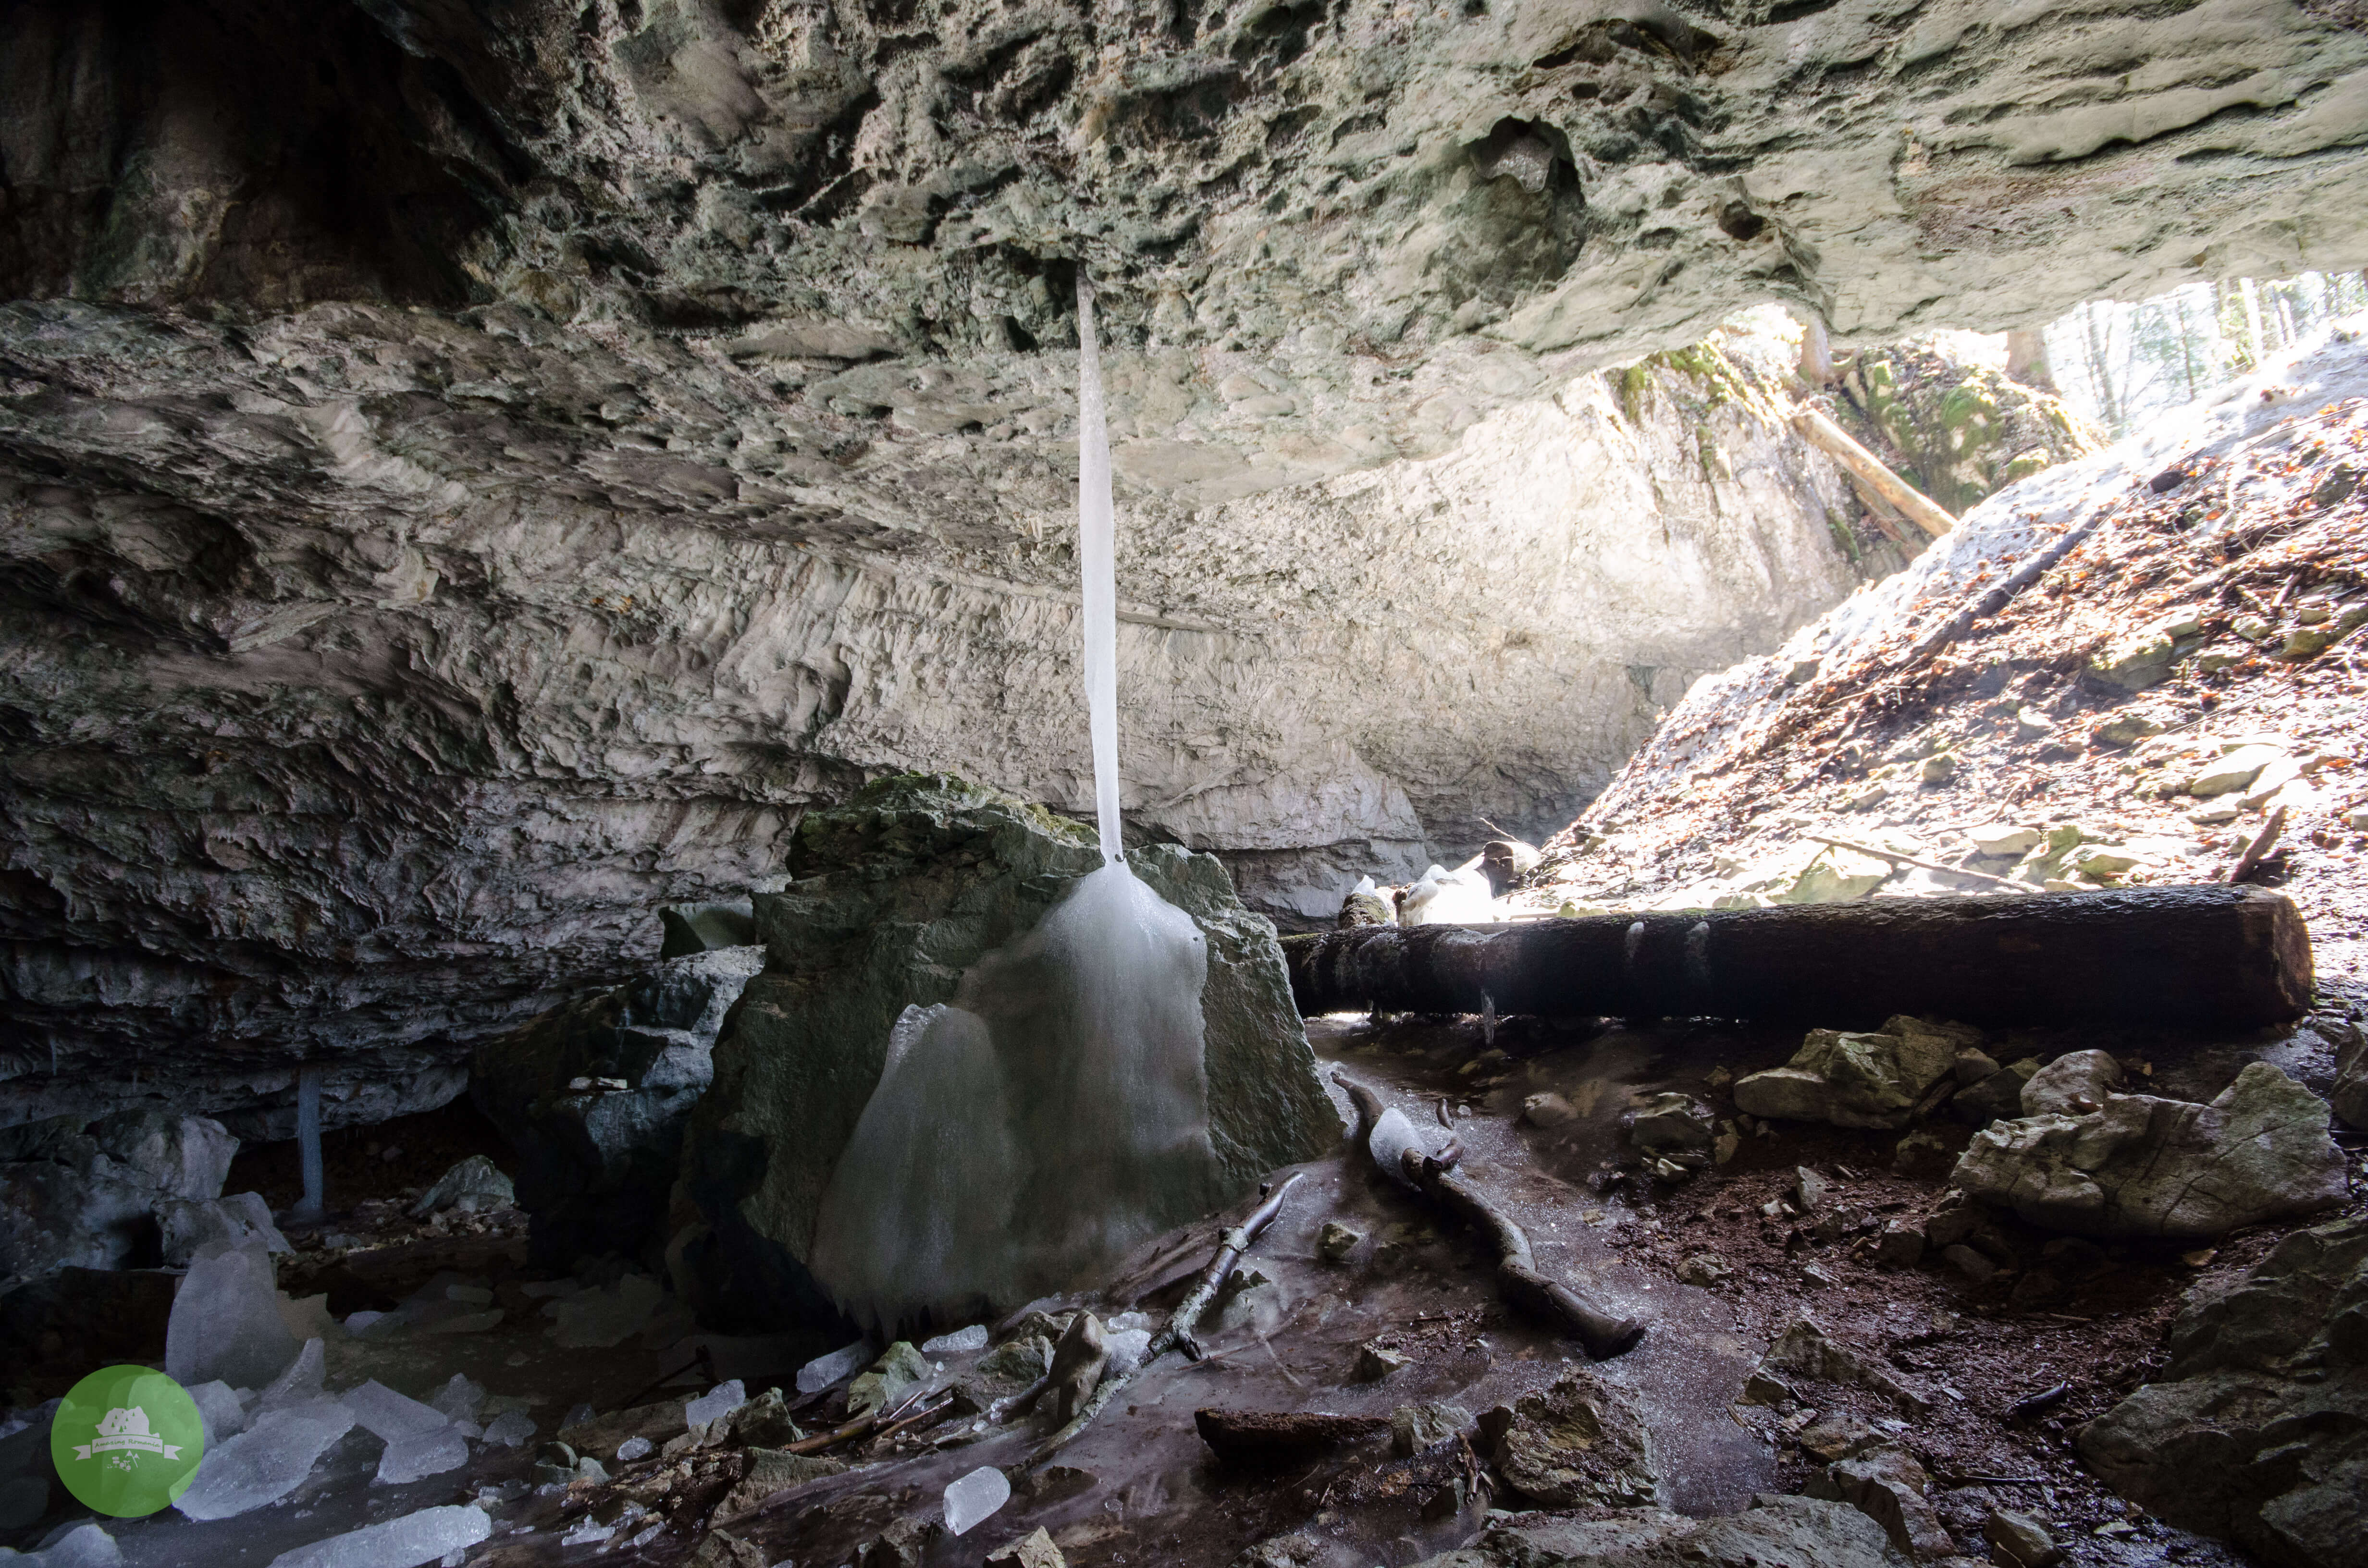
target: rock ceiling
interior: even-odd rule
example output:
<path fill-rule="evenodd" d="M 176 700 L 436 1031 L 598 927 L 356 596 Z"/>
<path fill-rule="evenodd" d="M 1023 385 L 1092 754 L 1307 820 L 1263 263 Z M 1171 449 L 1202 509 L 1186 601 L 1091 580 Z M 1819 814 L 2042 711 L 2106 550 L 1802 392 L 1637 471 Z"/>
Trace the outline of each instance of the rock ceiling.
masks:
<path fill-rule="evenodd" d="M 1316 857 L 1277 882 L 1281 905 L 1360 858 L 1386 869 L 1499 819 L 1532 830 L 1583 799 L 1691 676 L 1772 642 L 1847 589 L 1847 564 L 1816 552 L 1832 476 L 1729 407 L 1717 465 L 1668 424 L 1622 418 L 1588 369 L 1695 338 L 1737 306 L 1771 298 L 1824 312 L 1843 339 L 2038 323 L 2083 298 L 2368 262 L 2368 40 L 2332 11 L 2281 3 L 1615 5 L 882 3 L 188 0 L 155 6 L 18 4 L 0 23 L 0 595 L 2 980 L 21 1042 L 0 1112 L 63 1102 L 44 1050 L 269 1074 L 295 1053 L 370 1047 L 430 1059 L 655 945 L 654 903 L 745 886 L 807 803 L 888 767 L 955 765 L 1048 799 L 1082 801 L 1083 733 L 1071 708 L 1074 277 L 1088 267 L 1110 324 L 1136 806 L 1155 826 L 1257 857 Z"/>

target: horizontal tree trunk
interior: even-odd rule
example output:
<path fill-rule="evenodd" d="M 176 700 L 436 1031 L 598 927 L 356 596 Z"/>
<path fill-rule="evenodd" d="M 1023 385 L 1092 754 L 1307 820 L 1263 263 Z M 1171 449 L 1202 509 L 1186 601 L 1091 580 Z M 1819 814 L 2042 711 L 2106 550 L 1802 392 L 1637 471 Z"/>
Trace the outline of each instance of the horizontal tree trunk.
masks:
<path fill-rule="evenodd" d="M 1746 910 L 1554 919 L 1495 926 L 1369 926 L 1285 938 L 1282 944 L 1302 1016 L 1373 1008 L 1395 1012 L 1732 1017 L 1839 1028 L 1870 1027 L 1900 1013 L 1991 1027 L 2045 1024 L 2254 1026 L 2294 1018 L 2307 1009 L 2313 982 L 2308 934 L 2299 913 L 2285 896 L 2252 886 L 2202 885 L 2023 896 L 1901 899 Z"/>

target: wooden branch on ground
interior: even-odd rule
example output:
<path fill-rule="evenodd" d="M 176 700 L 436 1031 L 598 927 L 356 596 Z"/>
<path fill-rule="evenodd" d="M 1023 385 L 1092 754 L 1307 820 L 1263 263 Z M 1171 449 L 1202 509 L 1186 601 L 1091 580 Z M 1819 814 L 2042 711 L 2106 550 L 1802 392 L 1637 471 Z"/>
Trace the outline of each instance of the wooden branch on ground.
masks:
<path fill-rule="evenodd" d="M 2273 812 L 2230 869 L 2226 880 L 2229 883 L 2241 883 L 2259 867 L 2281 835 L 2286 819 L 2288 808 L 2282 804 Z"/>
<path fill-rule="evenodd" d="M 1120 1390 L 1170 1352 L 1181 1350 L 1195 1362 L 1204 1356 L 1192 1334 L 1226 1278 L 1281 1212 L 1286 1197 L 1305 1173 L 1295 1172 L 1265 1195 L 1265 1200 L 1241 1224 L 1225 1230 L 1216 1253 L 1196 1286 L 1174 1312 L 1167 1325 L 1150 1343 L 1136 1368 L 1120 1377 L 1104 1377 L 1074 1417 L 1030 1453 L 1019 1468 L 1029 1471 L 1042 1464 L 1075 1438 L 1113 1400 Z"/>
<path fill-rule="evenodd" d="M 1946 1018 L 1987 1028 L 2083 1024 L 2256 1027 L 2298 1017 L 2309 1008 L 2313 974 L 2308 929 L 2290 899 L 2262 888 L 2216 883 L 2059 893 L 2009 900 L 1970 895 L 1733 910 L 1557 918 L 1495 926 L 1375 926 L 1282 938 L 1295 1001 L 1303 1016 L 1360 1011 L 1600 1017 L 1632 1018 L 1714 1017 L 1840 1028 L 1873 1028 L 1895 1014 Z"/>
<path fill-rule="evenodd" d="M 1593 1360 L 1610 1359 L 1633 1347 L 1645 1332 L 1642 1322 L 1604 1311 L 1578 1295 L 1574 1289 L 1538 1269 L 1524 1229 L 1475 1186 L 1471 1175 L 1453 1160 L 1432 1157 L 1417 1148 L 1405 1151 L 1403 1177 L 1434 1203 L 1488 1237 L 1499 1256 L 1497 1277 L 1501 1294 L 1518 1309 L 1578 1340 Z M 1377 1094 L 1336 1072 L 1333 1080 L 1347 1091 L 1359 1115 L 1354 1143 L 1370 1153 L 1371 1134 L 1385 1110 Z"/>
<path fill-rule="evenodd" d="M 1955 527 L 1955 519 L 1930 499 L 1908 484 L 1817 408 L 1805 405 L 1793 415 L 1792 424 L 1802 436 L 1839 462 L 1849 472 L 1932 538 L 1942 538 Z"/>
<path fill-rule="evenodd" d="M 1855 842 L 1817 835 L 1802 835 L 1809 840 L 1891 862 L 1950 876 L 1963 878 L 2027 894 L 2038 893 L 2040 889 L 2005 878 L 1955 867 Z"/>

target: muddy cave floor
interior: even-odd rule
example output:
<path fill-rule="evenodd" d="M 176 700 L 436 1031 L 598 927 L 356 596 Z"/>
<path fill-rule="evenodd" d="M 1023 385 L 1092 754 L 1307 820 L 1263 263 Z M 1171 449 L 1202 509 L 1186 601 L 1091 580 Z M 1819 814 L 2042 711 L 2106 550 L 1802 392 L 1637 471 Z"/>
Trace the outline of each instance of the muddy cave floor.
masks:
<path fill-rule="evenodd" d="M 2254 1264 L 2291 1225 L 2260 1227 L 2206 1249 L 2131 1245 L 2084 1277 L 2038 1278 L 2043 1235 L 2004 1221 L 2026 1264 L 1978 1284 L 1946 1265 L 1880 1269 L 1852 1235 L 1820 1240 L 1812 1215 L 1767 1217 L 1807 1165 L 1833 1183 L 1824 1205 L 1851 1224 L 1925 1212 L 1970 1130 L 1935 1122 L 1950 1152 L 1907 1172 L 1892 1168 L 1898 1135 L 1785 1124 L 1690 1182 L 1641 1188 L 1617 1173 L 1630 1090 L 1688 1089 L 1731 1115 L 1725 1082 L 1790 1056 L 1799 1031 L 1675 1022 L 1636 1028 L 1508 1020 L 1484 1041 L 1480 1022 L 1330 1018 L 1309 1028 L 1324 1063 L 1374 1087 L 1442 1142 L 1451 1124 L 1471 1167 L 1529 1230 L 1542 1267 L 1588 1283 L 1602 1302 L 1650 1324 L 1638 1348 L 1595 1369 L 1639 1395 L 1669 1506 L 1692 1515 L 1736 1512 L 1758 1492 L 1798 1492 L 1819 1464 L 1793 1437 L 1838 1411 L 1889 1426 L 1936 1477 L 1935 1505 L 1963 1550 L 1979 1554 L 1981 1520 L 2001 1506 L 2038 1515 L 2079 1563 L 2242 1563 L 2244 1555 L 2142 1516 L 2083 1471 L 2071 1437 L 2160 1366 L 2162 1332 L 2187 1288 Z M 1207 1359 L 1161 1361 L 996 1515 L 960 1539 L 938 1532 L 920 1548 L 927 1564 L 967 1564 L 1042 1526 L 1073 1564 L 1225 1564 L 1259 1540 L 1295 1529 L 1333 1544 L 1326 1562 L 1400 1567 L 1471 1540 L 1485 1524 L 1483 1506 L 1444 1508 L 1440 1461 L 1395 1460 L 1386 1438 L 1271 1471 L 1221 1464 L 1195 1433 L 1198 1407 L 1387 1415 L 1396 1406 L 1440 1400 L 1475 1414 L 1554 1381 L 1581 1353 L 1506 1311 L 1479 1243 L 1344 1154 L 1311 1164 L 1250 1262 L 1274 1282 L 1265 1305 L 1202 1335 Z M 127 1564 L 263 1565 L 290 1547 L 426 1506 L 484 1498 L 496 1523 L 470 1564 L 676 1563 L 692 1556 L 744 1460 L 730 1449 L 619 1466 L 614 1485 L 531 1486 L 535 1453 L 571 1411 L 700 1393 L 712 1379 L 689 1353 L 705 1345 L 713 1374 L 785 1387 L 807 1431 L 833 1425 L 844 1391 L 797 1398 L 790 1373 L 833 1345 L 820 1335 L 766 1341 L 700 1339 L 669 1299 L 644 1332 L 612 1349 L 562 1349 L 547 1335 L 517 1212 L 403 1220 L 391 1182 L 480 1137 L 462 1108 L 332 1140 L 352 1203 L 281 1268 L 291 1295 L 327 1290 L 338 1313 L 388 1303 L 441 1278 L 489 1285 L 511 1312 L 491 1331 L 333 1344 L 331 1387 L 371 1378 L 424 1399 L 456 1371 L 528 1404 L 540 1430 L 523 1449 L 474 1448 L 469 1468 L 395 1487 L 372 1484 L 378 1443 L 357 1429 L 283 1503 L 217 1523 L 167 1515 L 112 1525 Z M 962 1421 L 834 1453 L 860 1468 L 779 1493 L 729 1527 L 773 1562 L 823 1568 L 853 1561 L 894 1518 L 934 1517 L 945 1483 L 983 1465 L 1013 1466 L 1043 1432 L 1025 1419 L 967 1443 L 948 1440 Z M 2192 1040 L 2032 1031 L 2016 1041 L 2044 1052 L 2100 1045 L 2151 1064 L 2153 1092 L 2206 1099 L 2256 1057 L 2324 1090 L 2333 1065 L 2309 1031 Z M 1876 1347 L 1933 1405 L 1915 1415 L 1866 1390 L 1808 1384 L 1813 1408 L 1732 1403 L 1768 1342 L 1804 1313 L 1839 1336 Z M 1144 1248 L 1178 1259 L 1093 1304 L 1165 1316 L 1208 1256 L 1225 1216 Z M 1522 1120 L 1524 1099 L 1551 1090 L 1577 1112 L 1551 1129 Z M 1337 1220 L 1365 1237 L 1341 1262 L 1318 1256 L 1318 1233 Z M 1355 1381 L 1368 1343 L 1411 1358 L 1380 1381 Z M 1679 1282 L 1679 1270 L 1707 1253 L 1732 1272 L 1711 1289 Z M 2041 1416 L 2018 1420 L 2008 1407 L 2061 1381 L 2071 1392 Z M 254 1182 L 272 1196 L 279 1174 L 260 1150 Z M 652 1510 L 607 1534 L 629 1497 Z M 954 1357 L 939 1381 L 958 1381 L 974 1357 Z"/>

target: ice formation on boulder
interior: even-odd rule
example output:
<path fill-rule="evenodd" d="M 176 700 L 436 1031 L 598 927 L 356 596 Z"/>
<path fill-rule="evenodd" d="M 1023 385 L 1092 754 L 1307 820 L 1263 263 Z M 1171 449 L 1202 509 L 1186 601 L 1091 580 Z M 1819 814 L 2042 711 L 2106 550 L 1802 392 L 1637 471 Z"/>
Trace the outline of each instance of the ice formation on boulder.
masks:
<path fill-rule="evenodd" d="M 826 1190 L 818 1217 L 813 1270 L 852 1318 L 884 1331 L 924 1312 L 947 1322 L 1068 1287 L 1180 1217 L 1204 1210 L 1214 1192 L 1200 997 L 1207 976 L 1207 942 L 1196 925 L 1117 861 L 1082 878 L 1035 930 L 968 971 L 952 1006 L 908 1009 L 893 1035 L 886 1066 Z"/>
<path fill-rule="evenodd" d="M 202 1248 L 177 1288 L 167 1321 L 165 1372 L 185 1387 L 218 1379 L 234 1387 L 261 1388 L 270 1384 L 298 1354 L 300 1346 L 287 1327 L 279 1308 L 274 1268 L 267 1244 L 258 1240 L 236 1248 Z"/>
<path fill-rule="evenodd" d="M 473 1506 L 461 1505 L 429 1508 L 286 1551 L 273 1559 L 269 1568 L 416 1568 L 420 1564 L 437 1562 L 486 1540 L 491 1534 L 490 1517 Z"/>

